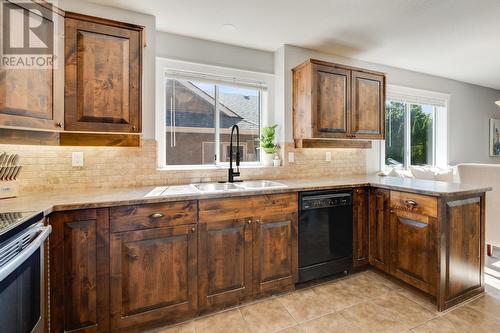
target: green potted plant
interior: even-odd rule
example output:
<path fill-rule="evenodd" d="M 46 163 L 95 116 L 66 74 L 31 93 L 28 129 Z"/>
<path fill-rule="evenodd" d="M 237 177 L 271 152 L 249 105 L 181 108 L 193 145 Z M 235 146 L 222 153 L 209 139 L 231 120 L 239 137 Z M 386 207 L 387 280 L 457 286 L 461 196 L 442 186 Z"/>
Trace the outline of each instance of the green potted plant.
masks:
<path fill-rule="evenodd" d="M 277 124 L 270 126 L 261 128 L 260 147 L 262 148 L 263 154 L 261 154 L 262 158 L 262 161 L 265 166 L 273 166 L 274 155 L 276 151 L 277 147 L 275 142 Z"/>

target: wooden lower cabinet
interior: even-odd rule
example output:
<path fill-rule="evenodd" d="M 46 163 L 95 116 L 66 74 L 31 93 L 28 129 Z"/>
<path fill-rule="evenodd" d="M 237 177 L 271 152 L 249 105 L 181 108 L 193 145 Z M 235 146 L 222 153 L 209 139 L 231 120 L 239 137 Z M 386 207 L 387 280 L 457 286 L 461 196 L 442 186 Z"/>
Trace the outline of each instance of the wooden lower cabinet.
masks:
<path fill-rule="evenodd" d="M 193 315 L 197 312 L 197 269 L 196 265 L 197 253 L 197 225 L 180 226 L 123 232 L 111 235 L 110 246 L 110 280 L 111 284 L 110 293 L 111 298 L 110 309 L 112 331 L 119 331 L 145 323 L 151 323 L 157 321 L 175 321 L 186 316 Z"/>
<path fill-rule="evenodd" d="M 229 304 L 238 303 L 252 296 L 252 239 L 253 223 L 252 216 L 238 219 L 206 222 L 202 220 L 199 226 L 198 273 L 199 308 L 203 310 L 221 307 Z"/>
<path fill-rule="evenodd" d="M 298 245 L 297 238 L 298 226 L 297 213 L 267 215 L 263 215 L 255 219 L 253 246 L 253 278 L 254 294 L 258 295 L 264 295 L 272 292 L 285 290 L 291 287 L 297 279 L 298 269 Z"/>
<path fill-rule="evenodd" d="M 198 264 L 199 304 L 201 311 L 207 311 L 238 303 L 251 298 L 286 290 L 292 290 L 297 277 L 298 264 L 297 213 L 297 193 L 292 193 L 233 198 L 199 200 L 199 222 L 200 226 Z"/>
<path fill-rule="evenodd" d="M 485 232 L 485 194 L 477 194 L 447 198 L 441 205 L 442 215 L 447 221 L 446 225 L 441 224 L 440 236 L 446 240 L 446 246 L 440 246 L 441 254 L 440 258 L 441 274 L 441 288 L 438 292 L 438 309 L 445 309 L 453 306 L 479 293 L 484 290 Z"/>
<path fill-rule="evenodd" d="M 439 311 L 447 309 L 484 291 L 484 212 L 485 198 L 484 193 L 465 195 L 448 195 L 439 197 L 381 189 L 373 189 L 370 195 L 370 264 L 413 286 L 429 294 L 435 301 Z"/>
<path fill-rule="evenodd" d="M 50 332 L 105 332 L 109 330 L 109 220 L 108 209 L 89 209 L 84 210 L 61 212 L 50 215 L 49 222 L 53 229 L 49 242 L 50 292 Z"/>
<path fill-rule="evenodd" d="M 371 265 L 383 271 L 388 272 L 390 271 L 390 251 L 391 247 L 390 240 L 390 206 L 389 208 L 390 191 L 383 189 L 371 189 L 369 203 L 370 201 L 369 235 L 369 260 Z"/>
<path fill-rule="evenodd" d="M 365 266 L 369 264 L 369 210 L 368 203 L 369 201 L 368 190 L 364 188 L 357 188 L 353 190 L 352 205 L 353 203 L 353 267 L 356 268 Z"/>
<path fill-rule="evenodd" d="M 436 288 L 437 271 L 436 266 L 437 250 L 436 246 L 437 242 L 436 234 L 437 220 L 431 217 L 400 210 L 393 210 L 391 213 L 391 266 L 390 271 L 392 275 L 434 296 Z"/>
<path fill-rule="evenodd" d="M 298 211 L 297 192 L 268 195 L 185 201 L 60 212 L 51 213 L 48 220 L 54 229 L 49 241 L 50 332 L 133 332 L 184 320 L 202 313 L 241 303 L 254 298 L 294 289 L 298 271 Z M 377 188 L 358 188 L 353 191 L 354 215 L 354 267 L 365 266 L 368 258 L 371 265 L 427 293 L 435 299 L 438 310 L 444 310 L 484 291 L 484 193 L 459 196 L 432 197 Z"/>

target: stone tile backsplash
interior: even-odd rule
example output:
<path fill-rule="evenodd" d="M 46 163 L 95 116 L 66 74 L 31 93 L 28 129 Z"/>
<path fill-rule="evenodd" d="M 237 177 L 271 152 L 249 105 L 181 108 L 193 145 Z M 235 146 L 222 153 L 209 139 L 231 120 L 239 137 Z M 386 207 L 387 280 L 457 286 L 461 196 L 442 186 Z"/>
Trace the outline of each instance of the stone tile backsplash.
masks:
<path fill-rule="evenodd" d="M 21 194 L 26 193 L 57 190 L 151 186 L 193 183 L 225 180 L 227 176 L 227 169 L 170 170 L 156 170 L 156 142 L 152 140 L 143 140 L 141 147 L 131 148 L 105 147 L 65 147 L 10 145 L 0 145 L 0 152 L 5 151 L 10 154 L 15 153 L 19 154 L 21 158 L 19 164 L 25 166 L 20 177 Z M 285 147 L 285 157 L 289 151 L 295 151 L 295 163 L 287 163 L 286 157 L 282 167 L 269 167 L 241 168 L 241 179 L 274 179 L 320 177 L 336 177 L 366 174 L 366 152 L 361 149 L 295 149 L 291 143 Z M 76 151 L 84 152 L 84 167 L 71 167 L 71 154 Z M 332 161 L 325 161 L 325 151 L 332 152 Z"/>

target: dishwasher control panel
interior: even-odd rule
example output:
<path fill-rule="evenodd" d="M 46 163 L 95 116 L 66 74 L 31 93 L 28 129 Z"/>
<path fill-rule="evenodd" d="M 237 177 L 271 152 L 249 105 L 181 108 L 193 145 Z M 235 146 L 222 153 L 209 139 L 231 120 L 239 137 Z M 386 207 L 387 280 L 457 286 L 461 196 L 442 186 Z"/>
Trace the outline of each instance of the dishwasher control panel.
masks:
<path fill-rule="evenodd" d="M 332 193 L 320 195 L 308 195 L 304 193 L 301 199 L 300 206 L 301 210 L 316 209 L 343 206 L 348 206 L 352 205 L 352 196 L 350 192 L 347 193 L 343 192 L 341 193 Z"/>

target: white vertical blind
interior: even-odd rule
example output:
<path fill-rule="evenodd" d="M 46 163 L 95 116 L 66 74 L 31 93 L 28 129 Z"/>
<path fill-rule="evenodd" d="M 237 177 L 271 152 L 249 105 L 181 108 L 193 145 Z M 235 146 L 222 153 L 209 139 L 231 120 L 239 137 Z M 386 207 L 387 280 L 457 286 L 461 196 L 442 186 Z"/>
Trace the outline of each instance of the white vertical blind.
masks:
<path fill-rule="evenodd" d="M 387 85 L 387 99 L 392 100 L 406 102 L 410 104 L 421 104 L 430 105 L 438 107 L 446 107 L 448 103 L 450 96 L 449 94 L 418 89 L 399 86 L 391 85 Z"/>
<path fill-rule="evenodd" d="M 166 69 L 165 72 L 165 77 L 172 79 L 193 81 L 210 83 L 211 84 L 219 84 L 232 86 L 239 87 L 244 87 L 266 91 L 268 87 L 266 83 L 261 81 L 252 81 L 239 78 L 236 77 L 224 76 L 187 71 L 180 70 Z"/>

